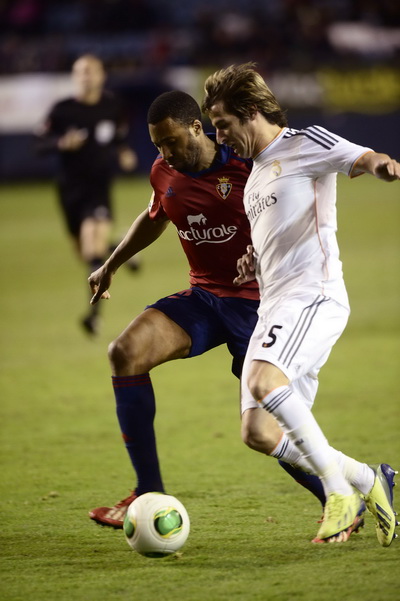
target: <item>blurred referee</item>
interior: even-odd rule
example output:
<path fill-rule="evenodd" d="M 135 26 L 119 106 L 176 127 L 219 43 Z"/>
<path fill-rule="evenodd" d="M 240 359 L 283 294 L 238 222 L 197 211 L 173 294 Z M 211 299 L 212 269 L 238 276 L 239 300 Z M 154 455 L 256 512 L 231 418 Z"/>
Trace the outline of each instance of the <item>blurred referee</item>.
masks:
<path fill-rule="evenodd" d="M 127 145 L 128 124 L 123 114 L 121 103 L 112 93 L 104 90 L 106 75 L 102 61 L 94 55 L 86 54 L 76 60 L 72 68 L 72 77 L 76 95 L 55 104 L 37 134 L 39 152 L 59 152 L 60 168 L 58 178 L 58 187 L 60 202 L 68 230 L 71 235 L 80 258 L 88 267 L 89 274 L 100 267 L 108 256 L 112 218 L 112 213 L 110 192 L 116 158 L 120 168 L 126 171 L 134 170 L 137 163 L 137 156 Z M 94 336 L 99 330 L 99 303 L 90 307 L 90 311 L 81 319 L 81 324 L 86 332 Z"/>

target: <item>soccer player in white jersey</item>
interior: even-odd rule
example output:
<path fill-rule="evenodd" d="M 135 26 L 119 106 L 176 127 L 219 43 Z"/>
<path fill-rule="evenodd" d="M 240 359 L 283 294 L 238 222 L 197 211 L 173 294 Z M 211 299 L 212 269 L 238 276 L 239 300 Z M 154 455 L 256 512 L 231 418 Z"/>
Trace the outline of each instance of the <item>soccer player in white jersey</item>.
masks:
<path fill-rule="evenodd" d="M 218 71 L 206 80 L 203 108 L 216 129 L 218 142 L 231 146 L 240 157 L 253 157 L 254 165 L 244 191 L 244 205 L 251 227 L 252 246 L 238 262 L 238 276 L 234 282 L 239 285 L 256 277 L 261 291 L 259 318 L 248 348 L 242 375 L 242 419 L 245 443 L 261 453 L 266 411 L 276 418 L 284 432 L 273 455 L 318 475 L 322 481 L 327 499 L 323 520 L 314 542 L 345 542 L 359 525 L 364 508 L 362 497 L 375 519 L 378 540 L 385 547 L 393 541 L 396 522 L 393 501 L 394 470 L 386 463 L 371 467 L 361 464 L 330 447 L 311 411 L 318 384 L 318 373 L 347 323 L 349 308 L 336 237 L 336 174 L 342 172 L 353 177 L 367 172 L 388 182 L 400 179 L 400 164 L 388 156 L 354 144 L 318 126 L 312 126 L 300 131 L 288 128 L 285 114 L 252 62 Z"/>

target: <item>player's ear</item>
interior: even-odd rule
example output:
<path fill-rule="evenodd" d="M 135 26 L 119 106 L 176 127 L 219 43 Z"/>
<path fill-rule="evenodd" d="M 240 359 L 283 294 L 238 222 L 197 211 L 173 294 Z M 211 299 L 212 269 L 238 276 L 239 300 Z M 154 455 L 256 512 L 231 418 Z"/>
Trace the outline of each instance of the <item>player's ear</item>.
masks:
<path fill-rule="evenodd" d="M 198 136 L 202 131 L 202 125 L 201 121 L 200 121 L 196 119 L 196 120 L 193 121 L 192 127 L 195 135 Z"/>
<path fill-rule="evenodd" d="M 254 105 L 250 108 L 249 117 L 250 120 L 254 120 L 256 116 L 258 111 L 258 107 L 255 105 Z"/>

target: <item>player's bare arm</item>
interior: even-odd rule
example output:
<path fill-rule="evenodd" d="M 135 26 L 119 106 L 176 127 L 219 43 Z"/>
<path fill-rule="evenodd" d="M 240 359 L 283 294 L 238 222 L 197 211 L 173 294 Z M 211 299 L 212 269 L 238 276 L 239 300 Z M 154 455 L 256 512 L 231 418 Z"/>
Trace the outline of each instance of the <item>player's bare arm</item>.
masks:
<path fill-rule="evenodd" d="M 88 133 L 86 129 L 82 129 L 70 128 L 64 135 L 59 138 L 58 143 L 58 150 L 66 152 L 73 152 L 80 149 L 86 141 L 88 136 Z"/>
<path fill-rule="evenodd" d="M 133 256 L 154 242 L 165 230 L 169 222 L 167 219 L 151 220 L 148 211 L 146 208 L 136 219 L 124 238 L 104 264 L 89 276 L 88 280 L 93 296 L 90 303 L 95 304 L 101 299 L 106 299 L 111 298 L 108 290 L 111 285 L 112 279 L 114 275 L 120 266 Z"/>
<path fill-rule="evenodd" d="M 372 152 L 368 152 L 361 157 L 356 163 L 352 175 L 357 175 L 361 173 L 368 173 L 373 175 L 380 179 L 390 182 L 400 179 L 400 163 L 386 154 Z"/>
<path fill-rule="evenodd" d="M 239 275 L 233 280 L 233 283 L 238 286 L 244 283 L 251 281 L 255 279 L 255 264 L 254 251 L 253 246 L 249 245 L 247 247 L 247 251 L 242 257 L 238 259 L 237 264 L 237 270 Z"/>

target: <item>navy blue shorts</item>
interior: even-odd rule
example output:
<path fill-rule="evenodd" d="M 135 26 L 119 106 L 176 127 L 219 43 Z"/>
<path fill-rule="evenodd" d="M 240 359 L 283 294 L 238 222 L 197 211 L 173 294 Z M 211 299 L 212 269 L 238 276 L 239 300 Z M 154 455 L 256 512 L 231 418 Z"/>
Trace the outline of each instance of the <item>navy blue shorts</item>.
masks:
<path fill-rule="evenodd" d="M 227 297 L 219 297 L 198 287 L 193 287 L 161 299 L 145 308 L 154 308 L 164 313 L 187 332 L 191 338 L 192 344 L 188 357 L 198 356 L 222 344 L 226 344 L 233 358 L 232 365 L 232 372 L 240 379 L 243 362 L 247 349 L 248 343 L 258 319 L 257 312 L 259 301 L 241 298 Z"/>

